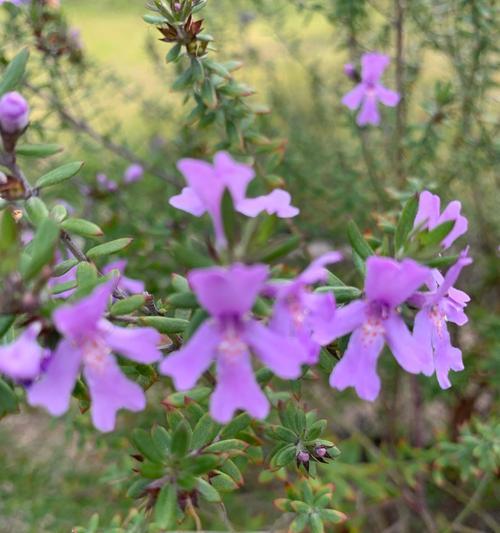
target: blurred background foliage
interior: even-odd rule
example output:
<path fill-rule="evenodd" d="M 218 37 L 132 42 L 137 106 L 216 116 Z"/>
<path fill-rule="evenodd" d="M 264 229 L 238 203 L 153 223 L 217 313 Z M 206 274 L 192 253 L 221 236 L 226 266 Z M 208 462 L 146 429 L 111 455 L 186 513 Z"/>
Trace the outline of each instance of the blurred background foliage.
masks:
<path fill-rule="evenodd" d="M 346 222 L 353 217 L 368 236 L 376 237 L 392 224 L 403 199 L 425 187 L 439 193 L 444 200 L 460 199 L 470 223 L 469 241 L 475 262 L 465 273 L 461 286 L 471 294 L 470 323 L 459 332 L 466 370 L 453 376 L 453 388 L 445 392 L 431 379 L 414 379 L 398 370 L 391 358 L 382 358 L 383 394 L 374 405 L 361 402 L 352 393 L 333 393 L 321 379 L 303 391 L 308 405 L 329 420 L 328 434 L 343 452 L 339 460 L 322 468 L 322 479 L 334 485 L 334 505 L 350 517 L 339 531 L 412 531 L 424 527 L 429 531 L 499 531 L 498 486 L 500 443 L 498 409 L 500 357 L 500 260 L 498 73 L 498 7 L 493 0 L 369 0 L 211 0 L 204 11 L 205 25 L 216 40 L 217 60 L 240 60 L 244 66 L 234 75 L 257 90 L 252 102 L 269 105 L 273 112 L 258 119 L 261 131 L 279 144 L 281 154 L 272 171 L 274 178 L 283 178 L 302 212 L 297 222 L 312 256 L 328 246 L 347 250 Z M 188 224 L 194 232 L 186 235 L 188 218 L 168 207 L 167 200 L 183 183 L 174 165 L 181 156 L 209 157 L 225 136 L 215 127 L 201 128 L 186 121 L 193 103 L 183 103 L 183 93 L 170 90 L 178 67 L 163 62 L 168 47 L 158 41 L 156 30 L 140 21 L 144 12 L 142 0 L 64 0 L 62 8 L 69 26 L 81 29 L 83 57 L 52 59 L 34 48 L 33 37 L 24 21 L 4 9 L 0 40 L 0 59 L 8 60 L 26 43 L 31 47 L 30 75 L 24 92 L 35 112 L 28 142 L 56 142 L 68 147 L 60 157 L 86 160 L 79 179 L 53 193 L 53 199 L 72 199 L 81 192 L 78 209 L 104 228 L 110 237 L 135 236 L 135 242 L 128 252 L 130 276 L 145 279 L 149 289 L 160 297 L 168 294 L 171 270 L 182 270 L 169 245 L 175 235 L 190 241 L 202 240 L 209 230 L 203 221 Z M 123 497 L 132 465 L 127 434 L 136 424 L 146 427 L 163 416 L 160 406 L 141 415 L 121 415 L 121 429 L 110 436 L 98 436 L 76 411 L 62 423 L 30 411 L 3 420 L 0 429 L 0 532 L 65 532 L 99 514 L 102 532 L 118 513 L 133 531 L 145 531 L 140 515 L 125 518 L 133 502 Z M 352 86 L 341 70 L 346 60 L 356 63 L 364 50 L 381 50 L 396 58 L 398 33 L 404 41 L 401 73 L 393 65 L 386 76 L 386 84 L 405 93 L 403 105 L 397 110 L 384 108 L 382 128 L 361 130 L 339 100 Z M 244 486 L 225 501 L 234 528 L 241 530 L 279 530 L 281 513 L 270 502 L 282 494 L 287 474 L 260 474 L 249 474 Z M 146 179 L 110 193 L 97 187 L 96 174 L 102 172 L 119 184 L 125 168 L 134 161 L 146 162 Z M 349 260 L 339 267 L 347 284 L 360 282 Z M 228 530 L 224 515 L 208 517 L 213 529 Z M 42 169 L 33 167 L 33 177 Z"/>

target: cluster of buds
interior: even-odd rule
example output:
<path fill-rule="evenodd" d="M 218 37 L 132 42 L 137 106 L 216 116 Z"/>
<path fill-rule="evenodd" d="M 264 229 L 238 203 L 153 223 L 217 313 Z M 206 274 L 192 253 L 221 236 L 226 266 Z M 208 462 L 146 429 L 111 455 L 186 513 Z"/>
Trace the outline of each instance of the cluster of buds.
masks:
<path fill-rule="evenodd" d="M 317 444 L 313 447 L 309 447 L 299 450 L 296 455 L 296 462 L 297 468 L 303 467 L 308 473 L 309 471 L 311 461 L 322 463 L 328 463 L 328 461 L 336 458 L 341 453 L 334 445 L 321 444 Z"/>
<path fill-rule="evenodd" d="M 59 8 L 59 0 L 40 0 L 32 4 L 31 15 L 30 20 L 37 49 L 49 56 L 54 57 L 67 57 L 72 63 L 80 63 L 83 58 L 83 48 L 81 38 L 78 30 L 74 28 L 68 28 L 67 24 Z"/>
<path fill-rule="evenodd" d="M 154 4 L 149 6 L 159 13 L 165 22 L 157 27 L 163 37 L 159 40 L 169 43 L 177 43 L 181 46 L 185 46 L 189 55 L 197 57 L 203 56 L 206 52 L 208 40 L 200 37 L 200 34 L 203 30 L 203 19 L 197 20 L 193 19 L 193 14 L 201 9 L 206 3 L 206 1 L 185 0 L 181 2 L 172 0 L 168 3 L 160 0 L 155 0 Z"/>

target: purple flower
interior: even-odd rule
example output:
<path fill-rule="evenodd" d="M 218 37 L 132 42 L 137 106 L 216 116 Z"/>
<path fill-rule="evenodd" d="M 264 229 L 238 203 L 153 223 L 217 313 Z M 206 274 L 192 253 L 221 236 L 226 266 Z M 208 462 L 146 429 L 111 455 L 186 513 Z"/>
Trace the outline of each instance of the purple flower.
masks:
<path fill-rule="evenodd" d="M 126 170 L 124 174 L 123 179 L 126 184 L 130 184 L 138 181 L 142 178 L 144 174 L 144 170 L 142 166 L 138 164 L 131 164 Z"/>
<path fill-rule="evenodd" d="M 459 237 L 467 232 L 468 228 L 468 220 L 460 214 L 462 204 L 458 201 L 451 201 L 442 213 L 440 213 L 440 200 L 439 196 L 433 194 L 428 191 L 424 191 L 420 194 L 418 211 L 414 223 L 414 228 L 420 227 L 422 229 L 432 230 L 441 224 L 448 221 L 455 221 L 454 227 L 442 242 L 443 249 L 449 248 Z"/>
<path fill-rule="evenodd" d="M 0 373 L 18 382 L 28 381 L 34 379 L 40 372 L 42 362 L 44 355 L 44 351 L 36 341 L 41 329 L 40 323 L 33 323 L 11 344 L 4 346 L 0 346 Z"/>
<path fill-rule="evenodd" d="M 103 189 L 109 192 L 116 192 L 118 188 L 118 187 L 117 183 L 109 179 L 106 174 L 102 173 L 98 173 L 96 176 L 96 180 L 99 186 Z"/>
<path fill-rule="evenodd" d="M 276 189 L 267 195 L 254 198 L 246 198 L 242 200 L 236 205 L 236 209 L 241 213 L 250 217 L 255 217 L 265 211 L 270 215 L 274 214 L 281 218 L 291 218 L 297 216 L 301 210 L 291 205 L 291 196 L 288 192 L 281 189 Z"/>
<path fill-rule="evenodd" d="M 237 409 L 245 409 L 255 418 L 265 418 L 270 410 L 268 400 L 257 384 L 252 369 L 250 350 L 268 367 L 281 378 L 294 379 L 300 376 L 302 364 L 306 362 L 308 356 L 296 341 L 276 333 L 251 317 L 250 312 L 258 295 L 264 288 L 269 269 L 263 265 L 246 266 L 241 264 L 236 264 L 228 268 L 216 267 L 195 270 L 190 273 L 188 279 L 201 304 L 211 316 L 182 349 L 168 357 L 160 365 L 160 372 L 171 376 L 178 390 L 187 390 L 193 387 L 199 378 L 215 360 L 217 371 L 217 385 L 211 398 L 210 411 L 213 418 L 221 423 L 228 423 Z"/>
<path fill-rule="evenodd" d="M 343 70 L 345 75 L 349 78 L 354 81 L 359 81 L 359 76 L 355 67 L 351 63 L 347 63 L 346 65 L 345 63 Z"/>
<path fill-rule="evenodd" d="M 344 96 L 342 103 L 350 109 L 355 110 L 361 106 L 361 110 L 357 118 L 358 125 L 363 126 L 367 124 L 379 125 L 380 121 L 380 115 L 378 109 L 378 102 L 390 107 L 396 107 L 400 100 L 400 96 L 398 93 L 388 89 L 380 83 L 381 78 L 390 61 L 389 57 L 383 54 L 375 53 L 365 53 L 361 59 L 362 66 L 361 75 L 361 82 L 351 91 Z"/>
<path fill-rule="evenodd" d="M 396 308 L 408 299 L 429 278 L 431 270 L 408 258 L 400 262 L 389 258 L 372 256 L 366 261 L 367 271 L 365 283 L 365 299 L 353 302 L 337 310 L 329 329 L 314 335 L 317 341 L 324 344 L 352 332 L 347 351 L 331 373 L 330 385 L 342 391 L 351 385 L 362 399 L 373 401 L 378 395 L 380 390 L 380 379 L 376 370 L 378 358 L 386 342 L 399 364 L 409 373 L 418 373 L 422 371 L 421 350 Z"/>
<path fill-rule="evenodd" d="M 145 290 L 145 283 L 141 280 L 135 280 L 124 275 L 127 264 L 127 260 L 118 260 L 109 264 L 102 269 L 103 274 L 108 274 L 117 269 L 120 273 L 120 277 L 118 278 L 117 287 L 131 294 L 142 294 Z"/>
<path fill-rule="evenodd" d="M 224 192 L 227 187 L 231 194 L 236 210 L 253 217 L 265 210 L 269 213 L 273 213 L 280 217 L 288 217 L 298 215 L 298 210 L 290 205 L 290 196 L 284 191 L 274 191 L 268 195 L 253 199 L 246 199 L 246 191 L 249 183 L 253 180 L 255 173 L 250 166 L 234 161 L 227 152 L 218 152 L 214 157 L 213 165 L 201 160 L 189 159 L 182 159 L 178 164 L 179 169 L 185 177 L 188 184 L 179 195 L 172 197 L 169 202 L 172 206 L 198 217 L 208 212 L 213 221 L 217 244 L 223 247 L 226 243 L 222 220 L 221 205 Z"/>
<path fill-rule="evenodd" d="M 448 320 L 460 326 L 464 325 L 468 320 L 464 310 L 471 298 L 465 293 L 453 287 L 464 267 L 472 263 L 472 259 L 467 256 L 467 249 L 461 255 L 458 261 L 448 271 L 444 278 L 438 271 L 434 270 L 430 293 L 418 293 L 412 297 L 412 301 L 421 308 L 415 319 L 414 336 L 422 350 L 426 354 L 427 362 L 424 373 L 430 375 L 435 371 L 441 389 L 446 389 L 450 387 L 451 383 L 448 376 L 450 370 L 459 371 L 463 370 L 462 354 L 460 350 L 452 346 L 447 326 Z"/>
<path fill-rule="evenodd" d="M 103 318 L 114 286 L 114 281 L 109 281 L 97 287 L 89 296 L 77 302 L 59 307 L 53 314 L 54 324 L 63 337 L 52 356 L 42 377 L 28 389 L 28 403 L 33 406 L 43 406 L 54 416 L 62 415 L 69 407 L 71 395 L 81 367 L 90 391 L 92 401 L 91 416 L 95 427 L 104 433 L 114 429 L 117 410 L 123 408 L 136 412 L 145 408 L 146 402 L 145 394 L 140 386 L 126 378 L 120 369 L 113 352 L 118 353 L 124 357 L 143 364 L 148 364 L 161 360 L 161 354 L 156 347 L 160 340 L 160 336 L 157 331 L 151 328 L 124 328 L 115 326 Z"/>
<path fill-rule="evenodd" d="M 308 289 L 309 285 L 325 280 L 327 273 L 325 265 L 341 261 L 342 255 L 336 252 L 330 252 L 317 259 L 293 281 L 277 283 L 270 287 L 276 298 L 273 315 L 270 325 L 271 329 L 283 335 L 297 338 L 303 347 L 307 355 L 307 364 L 314 364 L 318 361 L 321 345 L 313 340 L 311 333 L 325 331 L 331 323 L 335 313 L 336 306 L 334 297 L 332 293 L 319 294 L 311 293 Z"/>
<path fill-rule="evenodd" d="M 18 6 L 29 3 L 32 0 L 0 0 L 0 5 L 6 3 L 10 3 L 14 5 Z"/>
<path fill-rule="evenodd" d="M 7 133 L 17 133 L 23 131 L 27 126 L 29 122 L 29 106 L 27 102 L 21 94 L 17 92 L 10 92 L 3 95 L 0 100 L 0 126 L 3 131 Z"/>

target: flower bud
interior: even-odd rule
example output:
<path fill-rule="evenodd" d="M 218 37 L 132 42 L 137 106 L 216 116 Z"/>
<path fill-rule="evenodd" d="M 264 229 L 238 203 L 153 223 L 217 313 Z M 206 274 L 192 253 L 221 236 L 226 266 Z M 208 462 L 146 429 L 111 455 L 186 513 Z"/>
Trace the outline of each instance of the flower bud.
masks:
<path fill-rule="evenodd" d="M 3 132 L 8 134 L 21 133 L 27 126 L 29 122 L 29 105 L 22 95 L 17 92 L 8 92 L 0 100 L 0 127 Z"/>
<path fill-rule="evenodd" d="M 298 452 L 296 456 L 296 460 L 297 468 L 301 468 L 299 467 L 303 465 L 307 472 L 309 469 L 310 455 L 306 450 L 302 450 Z"/>
<path fill-rule="evenodd" d="M 358 82 L 360 81 L 360 76 L 354 65 L 350 64 L 352 63 L 347 63 L 346 65 L 345 63 L 343 70 L 345 75 L 353 81 Z"/>
<path fill-rule="evenodd" d="M 142 166 L 138 164 L 131 164 L 126 170 L 123 178 L 125 183 L 128 184 L 133 183 L 138 181 L 142 178 L 144 174 L 144 170 Z"/>

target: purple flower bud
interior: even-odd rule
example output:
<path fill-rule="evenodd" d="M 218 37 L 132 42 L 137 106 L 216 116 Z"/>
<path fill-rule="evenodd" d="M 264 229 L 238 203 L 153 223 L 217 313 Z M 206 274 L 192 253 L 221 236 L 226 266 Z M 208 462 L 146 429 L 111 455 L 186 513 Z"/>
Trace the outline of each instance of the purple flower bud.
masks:
<path fill-rule="evenodd" d="M 327 451 L 325 447 L 324 446 L 320 446 L 315 449 L 315 455 L 322 458 L 323 456 L 324 458 L 327 454 Z"/>
<path fill-rule="evenodd" d="M 310 457 L 309 453 L 306 451 L 300 451 L 297 455 L 297 460 L 301 463 L 306 463 L 309 461 Z"/>
<path fill-rule="evenodd" d="M 25 129 L 29 122 L 29 105 L 22 95 L 17 92 L 8 92 L 0 100 L 0 126 L 3 131 L 7 133 L 15 133 L 20 132 Z"/>
<path fill-rule="evenodd" d="M 344 74 L 349 78 L 353 80 L 356 80 L 357 76 L 357 72 L 355 66 L 350 63 L 348 63 L 344 65 Z"/>
<path fill-rule="evenodd" d="M 175 12 L 179 12 L 181 10 L 181 6 L 182 7 L 180 2 L 175 2 L 174 1 L 173 8 Z"/>
<path fill-rule="evenodd" d="M 144 174 L 144 170 L 142 166 L 138 164 L 131 164 L 126 170 L 124 174 L 123 181 L 127 184 L 133 183 L 138 181 L 142 178 Z"/>

